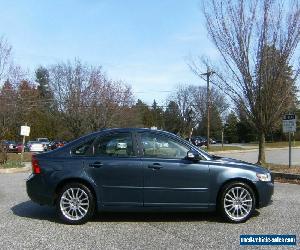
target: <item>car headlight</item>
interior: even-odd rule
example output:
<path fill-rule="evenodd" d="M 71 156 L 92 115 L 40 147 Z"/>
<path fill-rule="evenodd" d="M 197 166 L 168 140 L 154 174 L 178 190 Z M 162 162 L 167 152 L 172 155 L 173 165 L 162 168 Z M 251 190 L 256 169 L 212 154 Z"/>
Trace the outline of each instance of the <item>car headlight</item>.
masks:
<path fill-rule="evenodd" d="M 257 173 L 256 175 L 259 180 L 262 181 L 267 182 L 271 181 L 271 174 L 269 173 L 263 174 Z"/>

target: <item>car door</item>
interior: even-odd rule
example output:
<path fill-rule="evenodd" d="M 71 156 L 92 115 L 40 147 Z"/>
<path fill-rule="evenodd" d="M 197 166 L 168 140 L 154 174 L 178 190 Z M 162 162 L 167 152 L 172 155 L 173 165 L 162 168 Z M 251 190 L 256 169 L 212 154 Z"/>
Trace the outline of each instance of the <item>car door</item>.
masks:
<path fill-rule="evenodd" d="M 138 137 L 142 155 L 141 157 L 144 173 L 144 206 L 190 207 L 207 207 L 208 202 L 209 172 L 209 167 L 206 161 L 193 162 L 186 159 L 187 152 L 191 149 L 187 145 L 174 136 L 169 136 L 165 133 L 151 132 L 140 132 Z"/>
<path fill-rule="evenodd" d="M 136 144 L 132 132 L 113 132 L 99 137 L 94 144 L 93 149 L 93 153 L 91 157 L 86 157 L 84 163 L 86 171 L 96 184 L 101 194 L 101 201 L 103 206 L 143 206 L 143 195 L 142 191 L 143 185 L 143 175 L 140 161 L 136 156 Z"/>

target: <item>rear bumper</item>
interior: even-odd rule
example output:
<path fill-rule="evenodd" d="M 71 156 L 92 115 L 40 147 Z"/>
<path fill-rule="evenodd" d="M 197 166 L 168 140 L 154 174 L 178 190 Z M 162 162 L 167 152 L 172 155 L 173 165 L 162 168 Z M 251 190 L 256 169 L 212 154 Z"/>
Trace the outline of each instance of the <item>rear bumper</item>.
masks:
<path fill-rule="evenodd" d="M 32 201 L 41 205 L 53 205 L 54 203 L 53 195 L 50 194 L 41 175 L 39 175 L 31 174 L 26 181 L 26 190 L 29 197 Z"/>
<path fill-rule="evenodd" d="M 260 208 L 270 205 L 272 201 L 271 198 L 274 192 L 274 183 L 272 182 L 260 182 L 262 181 L 258 182 L 257 181 L 256 185 L 258 193 L 259 203 L 258 201 L 257 207 Z"/>

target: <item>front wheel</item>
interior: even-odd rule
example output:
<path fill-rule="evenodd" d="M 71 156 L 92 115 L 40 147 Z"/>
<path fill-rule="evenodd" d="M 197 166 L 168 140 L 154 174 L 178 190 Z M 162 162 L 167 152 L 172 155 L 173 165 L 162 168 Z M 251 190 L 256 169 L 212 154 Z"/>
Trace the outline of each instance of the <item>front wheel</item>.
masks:
<path fill-rule="evenodd" d="M 246 221 L 253 213 L 255 209 L 255 195 L 251 187 L 245 183 L 241 182 L 234 182 L 227 184 L 224 188 L 219 201 L 219 207 L 222 214 L 225 219 L 231 222 L 238 223 Z"/>
<path fill-rule="evenodd" d="M 68 184 L 62 188 L 57 201 L 57 209 L 59 216 L 63 222 L 70 224 L 82 224 L 86 222 L 94 215 L 95 207 L 95 202 L 94 197 L 90 189 L 84 185 L 79 183 L 71 183 L 73 184 Z"/>

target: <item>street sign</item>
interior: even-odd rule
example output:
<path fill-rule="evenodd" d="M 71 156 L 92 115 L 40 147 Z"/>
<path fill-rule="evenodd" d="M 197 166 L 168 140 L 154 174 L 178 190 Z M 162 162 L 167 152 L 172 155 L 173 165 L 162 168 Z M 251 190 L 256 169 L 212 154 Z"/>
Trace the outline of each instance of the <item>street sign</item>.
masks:
<path fill-rule="evenodd" d="M 21 126 L 21 128 L 20 135 L 25 136 L 29 136 L 30 132 L 30 127 L 28 126 Z"/>
<path fill-rule="evenodd" d="M 296 115 L 294 114 L 287 114 L 285 115 L 284 115 L 282 123 L 283 127 L 283 132 L 285 133 L 296 132 Z"/>

